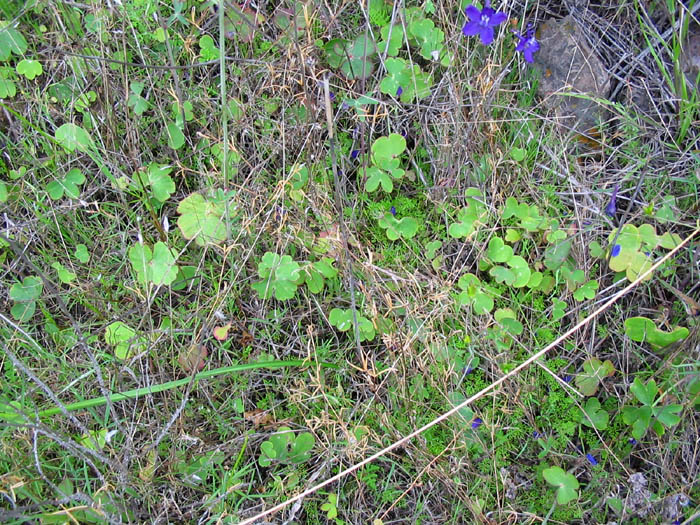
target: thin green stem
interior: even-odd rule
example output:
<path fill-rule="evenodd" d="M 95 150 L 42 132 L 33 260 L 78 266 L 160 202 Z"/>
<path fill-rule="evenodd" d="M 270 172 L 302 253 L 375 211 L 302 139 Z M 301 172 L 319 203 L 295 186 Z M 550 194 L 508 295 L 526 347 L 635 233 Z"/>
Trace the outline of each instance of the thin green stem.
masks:
<path fill-rule="evenodd" d="M 112 403 L 129 399 L 136 399 L 148 395 L 181 387 L 187 385 L 191 378 L 185 378 L 147 387 L 144 387 L 106 396 L 102 396 L 65 405 L 65 410 L 70 411 L 80 410 L 106 404 L 109 398 Z M 257 363 L 251 363 L 218 368 L 198 373 L 194 377 L 194 382 L 230 373 L 262 368 L 275 369 L 289 367 L 299 367 L 304 365 L 305 360 L 291 360 L 287 361 L 273 361 Z M 44 418 L 62 413 L 62 407 L 53 407 L 39 412 L 39 417 Z M 318 363 L 323 368 L 338 368 L 336 364 L 326 363 Z"/>

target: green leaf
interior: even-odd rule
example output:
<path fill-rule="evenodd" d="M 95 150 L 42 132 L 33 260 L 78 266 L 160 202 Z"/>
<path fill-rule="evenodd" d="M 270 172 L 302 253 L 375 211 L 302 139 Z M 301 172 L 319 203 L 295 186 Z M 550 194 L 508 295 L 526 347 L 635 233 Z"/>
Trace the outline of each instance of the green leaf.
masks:
<path fill-rule="evenodd" d="M 43 283 L 39 277 L 33 276 L 29 276 L 24 278 L 22 282 L 13 284 L 10 289 L 10 297 L 13 301 L 23 303 L 32 302 L 38 299 L 42 293 Z"/>
<path fill-rule="evenodd" d="M 0 77 L 0 99 L 13 98 L 16 94 L 16 85 L 12 80 Z"/>
<path fill-rule="evenodd" d="M 17 303 L 12 306 L 10 310 L 11 315 L 19 322 L 25 322 L 29 320 L 33 315 L 35 311 L 36 307 L 36 303 L 32 301 L 33 302 L 27 302 Z"/>
<path fill-rule="evenodd" d="M 598 399 L 592 397 L 587 400 L 582 412 L 588 417 L 583 416 L 581 419 L 582 424 L 589 427 L 593 426 L 597 429 L 602 431 L 606 429 L 609 421 L 609 414 L 602 408 Z"/>
<path fill-rule="evenodd" d="M 170 250 L 165 244 L 159 241 L 154 245 L 153 252 L 148 246 L 139 243 L 131 247 L 128 254 L 131 263 L 137 276 L 137 281 L 143 285 L 151 283 L 156 286 L 169 285 L 174 281 L 177 276 L 178 268 L 175 263 L 175 259 Z"/>
<path fill-rule="evenodd" d="M 29 60 L 25 59 L 20 61 L 15 68 L 18 74 L 23 75 L 29 80 L 33 80 L 44 72 L 44 70 L 41 66 L 41 62 L 34 60 Z"/>
<path fill-rule="evenodd" d="M 17 29 L 5 24 L 5 27 L 2 27 L 2 22 L 0 22 L 0 61 L 4 61 L 9 59 L 11 53 L 20 56 L 24 54 L 28 46 L 27 42 L 22 34 Z"/>
<path fill-rule="evenodd" d="M 380 53 L 384 53 L 387 49 L 387 56 L 392 57 L 397 56 L 404 40 L 404 33 L 402 25 L 399 24 L 392 26 L 388 24 L 382 27 L 380 33 L 382 39 L 378 44 L 377 48 Z"/>
<path fill-rule="evenodd" d="M 676 327 L 670 332 L 666 332 L 657 328 L 653 320 L 643 317 L 633 317 L 625 319 L 625 334 L 634 341 L 639 342 L 647 342 L 655 349 L 663 348 L 688 336 L 689 330 L 684 327 Z"/>
<path fill-rule="evenodd" d="M 531 272 L 525 259 L 520 256 L 512 256 L 507 262 L 508 265 L 512 270 L 514 277 L 512 284 L 513 287 L 517 288 L 521 288 L 527 285 L 531 276 Z"/>
<path fill-rule="evenodd" d="M 185 143 L 185 137 L 183 133 L 175 123 L 171 122 L 167 124 L 166 130 L 168 143 L 169 147 L 176 150 L 182 147 Z"/>
<path fill-rule="evenodd" d="M 208 200 L 198 193 L 193 193 L 178 204 L 177 212 L 181 215 L 177 222 L 183 236 L 187 239 L 194 239 L 199 246 L 204 246 L 208 244 L 219 244 L 226 239 L 226 226 L 224 222 L 224 216 L 226 211 L 224 203 L 218 200 Z"/>
<path fill-rule="evenodd" d="M 522 238 L 521 234 L 516 230 L 509 228 L 506 231 L 505 241 L 510 243 L 514 243 L 518 241 Z"/>
<path fill-rule="evenodd" d="M 280 301 L 292 299 L 296 293 L 297 289 L 297 282 L 300 278 L 300 269 L 299 264 L 292 260 L 291 256 L 287 255 L 280 256 L 271 252 L 266 252 L 258 266 L 258 274 L 263 280 L 252 284 L 253 289 L 258 292 L 260 298 L 267 299 L 273 296 Z"/>
<path fill-rule="evenodd" d="M 137 337 L 136 332 L 124 323 L 120 321 L 116 321 L 107 326 L 105 330 L 105 342 L 109 345 L 115 347 L 115 355 L 118 359 L 125 360 L 146 349 L 146 342 L 142 337 Z"/>
<path fill-rule="evenodd" d="M 544 263 L 547 268 L 554 272 L 563 265 L 570 253 L 572 245 L 571 239 L 569 239 L 549 246 L 545 249 L 544 258 Z"/>
<path fill-rule="evenodd" d="M 27 79 L 32 80 L 43 73 L 43 69 L 41 63 L 37 61 L 33 60 L 24 59 L 16 65 L 16 69 L 17 73 L 26 77 Z"/>
<path fill-rule="evenodd" d="M 374 166 L 369 166 L 366 171 L 368 177 L 365 184 L 365 191 L 370 193 L 375 191 L 380 185 L 385 192 L 390 193 L 393 189 L 393 183 L 391 177 L 384 171 Z"/>
<path fill-rule="evenodd" d="M 494 306 L 494 301 L 490 294 L 485 290 L 477 277 L 474 274 L 468 273 L 461 276 L 458 282 L 458 287 L 463 290 L 458 296 L 458 302 L 462 305 L 471 305 L 476 315 L 484 315 L 490 312 Z"/>
<path fill-rule="evenodd" d="M 151 188 L 155 199 L 161 202 L 164 202 L 169 199 L 176 189 L 175 183 L 169 175 L 173 168 L 169 165 L 158 164 L 152 161 L 147 168 L 147 183 Z"/>
<path fill-rule="evenodd" d="M 575 383 L 582 393 L 586 396 L 591 396 L 595 394 L 601 381 L 605 378 L 613 375 L 615 371 L 613 364 L 609 359 L 603 362 L 596 358 L 590 358 L 583 363 L 583 371 L 575 377 Z"/>
<path fill-rule="evenodd" d="M 49 183 L 46 188 L 48 194 L 53 200 L 57 200 L 63 197 L 64 195 L 70 198 L 77 199 L 80 195 L 80 190 L 78 186 L 83 184 L 85 181 L 85 177 L 79 169 L 73 168 L 65 175 L 63 179 L 58 179 Z"/>
<path fill-rule="evenodd" d="M 74 253 L 77 259 L 82 263 L 86 263 L 89 261 L 90 257 L 89 253 L 88 253 L 86 245 L 82 244 L 78 244 Z"/>
<path fill-rule="evenodd" d="M 652 406 L 654 404 L 654 400 L 658 392 L 655 380 L 650 380 L 645 386 L 639 377 L 635 377 L 634 383 L 630 386 L 630 390 L 640 402 L 644 405 Z"/>
<path fill-rule="evenodd" d="M 597 280 L 590 280 L 575 291 L 573 295 L 575 300 L 580 302 L 589 299 L 589 300 L 594 298 L 599 285 L 598 284 Z"/>
<path fill-rule="evenodd" d="M 131 94 L 128 99 L 127 104 L 128 106 L 133 108 L 135 114 L 140 116 L 148 110 L 150 106 L 149 102 L 145 99 L 139 95 L 135 94 Z"/>
<path fill-rule="evenodd" d="M 516 147 L 510 151 L 511 158 L 517 162 L 521 162 L 525 159 L 526 155 L 526 150 L 522 148 Z"/>
<path fill-rule="evenodd" d="M 200 62 L 207 62 L 213 60 L 217 60 L 219 57 L 219 48 L 214 42 L 213 38 L 209 35 L 205 35 L 200 38 L 199 42 L 199 46 L 201 51 L 200 58 Z"/>
<path fill-rule="evenodd" d="M 57 272 L 59 279 L 62 283 L 67 284 L 71 282 L 77 278 L 76 274 L 70 271 L 63 266 L 60 262 L 56 261 L 51 265 Z"/>
<path fill-rule="evenodd" d="M 305 432 L 298 435 L 294 441 L 289 456 L 290 463 L 301 463 L 307 461 L 311 456 L 311 450 L 313 449 L 315 442 L 314 436 L 310 432 Z"/>
<path fill-rule="evenodd" d="M 555 466 L 543 470 L 543 478 L 551 485 L 557 487 L 557 501 L 560 505 L 564 505 L 577 498 L 578 494 L 579 483 L 576 478 L 576 477 L 560 468 L 560 467 Z"/>
<path fill-rule="evenodd" d="M 353 317 L 352 310 L 345 310 L 338 308 L 333 308 L 329 315 L 329 321 L 331 325 L 336 327 L 339 331 L 344 332 L 349 330 L 353 325 Z"/>
<path fill-rule="evenodd" d="M 504 283 L 509 286 L 513 285 L 515 281 L 516 277 L 515 273 L 509 269 L 502 266 L 494 266 L 489 270 L 489 274 L 500 283 Z"/>
<path fill-rule="evenodd" d="M 7 202 L 7 201 L 9 197 L 7 186 L 4 181 L 0 181 L 0 203 L 2 203 Z"/>
<path fill-rule="evenodd" d="M 487 251 L 487 256 L 496 263 L 503 263 L 509 261 L 513 255 L 513 250 L 511 246 L 505 244 L 501 238 L 497 237 L 492 237 L 489 243 Z"/>
<path fill-rule="evenodd" d="M 644 406 L 637 408 L 628 406 L 623 408 L 622 413 L 624 423 L 632 425 L 632 436 L 639 441 L 644 435 L 651 424 L 652 410 L 651 406 Z"/>
<path fill-rule="evenodd" d="M 681 418 L 677 414 L 683 410 L 683 406 L 676 404 L 671 404 L 658 407 L 654 407 L 653 412 L 658 421 L 667 427 L 674 426 L 680 422 Z"/>
<path fill-rule="evenodd" d="M 83 152 L 88 152 L 94 147 L 94 143 L 88 133 L 81 127 L 71 123 L 66 123 L 55 130 L 55 138 L 59 144 L 63 146 L 68 152 L 72 152 L 76 150 Z"/>
<path fill-rule="evenodd" d="M 443 243 L 437 240 L 428 242 L 425 246 L 426 255 L 429 259 L 433 259 L 436 255 L 438 250 L 442 247 Z"/>

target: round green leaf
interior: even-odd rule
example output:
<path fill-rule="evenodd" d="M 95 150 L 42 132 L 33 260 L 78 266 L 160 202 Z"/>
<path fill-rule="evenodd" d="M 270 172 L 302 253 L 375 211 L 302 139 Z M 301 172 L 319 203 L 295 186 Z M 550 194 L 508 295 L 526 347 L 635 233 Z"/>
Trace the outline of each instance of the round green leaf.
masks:
<path fill-rule="evenodd" d="M 72 152 L 76 150 L 83 152 L 88 152 L 94 145 L 92 140 L 88 133 L 81 127 L 71 123 L 66 123 L 55 130 L 55 138 L 59 144 L 63 146 L 67 151 Z"/>
<path fill-rule="evenodd" d="M 24 59 L 17 64 L 16 69 L 17 73 L 22 75 L 26 77 L 27 79 L 32 80 L 43 73 L 43 69 L 41 63 L 37 61 L 33 60 Z"/>

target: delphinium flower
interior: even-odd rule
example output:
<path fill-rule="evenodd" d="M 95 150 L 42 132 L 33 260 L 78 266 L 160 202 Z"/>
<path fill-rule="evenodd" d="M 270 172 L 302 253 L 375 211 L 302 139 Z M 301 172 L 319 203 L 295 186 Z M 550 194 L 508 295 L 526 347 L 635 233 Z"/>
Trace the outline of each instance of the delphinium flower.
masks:
<path fill-rule="evenodd" d="M 611 257 L 616 257 L 620 254 L 621 250 L 621 245 L 619 244 L 615 244 L 612 249 L 611 252 Z"/>
<path fill-rule="evenodd" d="M 403 88 L 400 86 L 399 86 L 396 93 L 396 97 L 400 97 L 403 92 Z"/>
<path fill-rule="evenodd" d="M 396 210 L 395 206 L 391 206 L 390 211 L 390 213 L 393 215 L 391 216 L 396 216 Z"/>
<path fill-rule="evenodd" d="M 507 20 L 507 14 L 502 12 L 497 12 L 491 8 L 489 0 L 486 0 L 482 9 L 480 10 L 473 5 L 466 6 L 465 14 L 469 17 L 469 21 L 463 26 L 462 31 L 465 36 L 473 36 L 479 34 L 482 44 L 488 45 L 494 40 L 494 28 Z"/>
<path fill-rule="evenodd" d="M 515 49 L 518 52 L 522 52 L 526 62 L 531 63 L 534 61 L 533 55 L 540 49 L 540 45 L 535 38 L 534 29 L 529 25 L 524 35 L 514 32 L 519 39 L 519 41 Z"/>
<path fill-rule="evenodd" d="M 357 158 L 360 152 L 359 148 L 351 151 L 350 158 L 354 160 L 355 159 Z"/>
<path fill-rule="evenodd" d="M 588 453 L 587 455 L 586 453 L 586 458 L 592 466 L 594 466 L 598 465 L 598 461 L 597 460 L 592 454 Z"/>
<path fill-rule="evenodd" d="M 619 188 L 619 184 L 616 184 L 613 190 L 610 201 L 605 209 L 605 213 L 610 216 L 614 217 L 616 213 L 616 199 Z"/>
<path fill-rule="evenodd" d="M 481 418 L 478 417 L 474 419 L 471 425 L 472 429 L 477 429 L 483 422 Z"/>

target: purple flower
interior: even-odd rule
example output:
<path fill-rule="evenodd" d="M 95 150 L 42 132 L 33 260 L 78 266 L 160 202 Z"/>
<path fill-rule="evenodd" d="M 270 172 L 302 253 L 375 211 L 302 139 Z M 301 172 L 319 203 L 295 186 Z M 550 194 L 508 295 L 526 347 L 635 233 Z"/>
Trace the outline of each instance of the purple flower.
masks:
<path fill-rule="evenodd" d="M 395 206 L 391 206 L 390 211 L 390 213 L 394 216 L 396 216 L 396 210 Z"/>
<path fill-rule="evenodd" d="M 471 425 L 472 429 L 477 429 L 483 422 L 481 418 L 478 417 L 474 419 Z"/>
<path fill-rule="evenodd" d="M 564 375 L 562 379 L 565 381 L 563 382 L 570 383 L 572 381 L 573 377 L 574 376 L 568 375 Z"/>
<path fill-rule="evenodd" d="M 518 52 L 522 52 L 527 63 L 534 63 L 533 54 L 540 49 L 540 45 L 536 40 L 534 33 L 534 29 L 529 25 L 524 35 L 514 32 L 519 39 L 519 41 L 515 49 Z"/>
<path fill-rule="evenodd" d="M 610 216 L 614 217 L 616 213 L 616 199 L 619 188 L 619 184 L 616 184 L 613 190 L 610 201 L 605 209 L 605 213 Z"/>
<path fill-rule="evenodd" d="M 628 442 L 633 445 L 636 445 L 637 444 L 637 440 L 634 438 L 629 438 Z"/>
<path fill-rule="evenodd" d="M 541 437 L 544 437 L 544 434 L 542 434 L 537 431 L 533 431 L 532 436 L 533 438 L 537 439 Z"/>
<path fill-rule="evenodd" d="M 360 152 L 359 148 L 354 150 L 352 150 L 350 156 L 351 159 L 356 159 L 358 156 Z"/>
<path fill-rule="evenodd" d="M 396 97 L 400 97 L 403 92 L 403 90 L 401 86 L 399 86 L 396 93 Z"/>
<path fill-rule="evenodd" d="M 598 465 L 598 461 L 597 460 L 592 454 L 588 453 L 587 455 L 586 453 L 586 458 L 592 466 L 594 466 Z"/>
<path fill-rule="evenodd" d="M 621 250 L 621 245 L 619 244 L 617 244 L 613 246 L 611 253 L 611 257 L 615 257 L 619 255 Z"/>
<path fill-rule="evenodd" d="M 508 19 L 506 13 L 494 11 L 491 7 L 489 0 L 485 0 L 483 9 L 481 11 L 473 5 L 466 6 L 465 12 L 470 20 L 463 26 L 462 31 L 465 36 L 473 36 L 479 34 L 482 44 L 488 45 L 494 40 L 494 28 Z"/>

